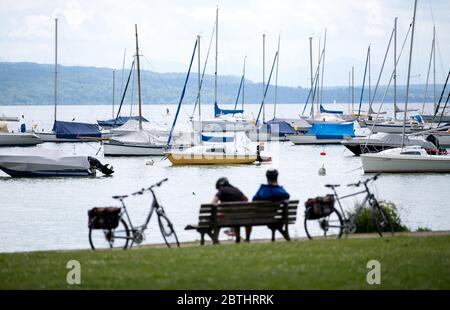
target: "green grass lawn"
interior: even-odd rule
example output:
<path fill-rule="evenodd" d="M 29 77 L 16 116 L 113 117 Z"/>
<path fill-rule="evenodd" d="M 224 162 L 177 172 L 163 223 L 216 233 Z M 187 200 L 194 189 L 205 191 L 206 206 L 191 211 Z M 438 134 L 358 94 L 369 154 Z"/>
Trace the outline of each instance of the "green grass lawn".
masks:
<path fill-rule="evenodd" d="M 407 237 L 401 236 L 389 238 L 375 238 L 242 244 L 233 244 L 175 249 L 157 248 L 149 247 L 127 251 L 77 251 L 0 254 L 0 289 L 198 289 L 450 289 L 450 236 Z M 70 260 L 78 260 L 81 264 L 81 285 L 66 285 L 66 263 Z M 370 285 L 366 284 L 367 262 L 374 259 L 381 263 L 381 285 Z"/>

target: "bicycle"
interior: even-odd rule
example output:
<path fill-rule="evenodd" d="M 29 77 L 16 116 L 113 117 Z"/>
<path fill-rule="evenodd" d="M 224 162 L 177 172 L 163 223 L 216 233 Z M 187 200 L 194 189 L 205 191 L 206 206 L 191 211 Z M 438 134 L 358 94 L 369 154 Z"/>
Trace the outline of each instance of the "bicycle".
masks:
<path fill-rule="evenodd" d="M 117 227 L 110 229 L 95 229 L 91 227 L 89 230 L 89 241 L 92 249 L 107 248 L 131 249 L 134 244 L 141 244 L 144 240 L 145 236 L 144 233 L 148 226 L 150 220 L 155 210 L 158 217 L 158 222 L 160 230 L 166 245 L 170 247 L 174 245 L 178 247 L 180 246 L 176 233 L 171 222 L 168 218 L 163 208 L 158 201 L 154 189 L 156 187 L 160 187 L 162 183 L 166 182 L 168 179 L 166 178 L 146 188 L 144 188 L 132 194 L 132 196 L 141 195 L 150 190 L 153 199 L 149 213 L 143 225 L 138 226 L 134 226 L 127 210 L 124 200 L 129 197 L 128 195 L 112 196 L 113 199 L 119 200 L 122 205 L 119 215 L 118 223 Z"/>
<path fill-rule="evenodd" d="M 333 191 L 333 196 L 337 202 L 339 207 L 339 210 L 334 207 L 334 203 L 329 213 L 324 217 L 317 219 L 307 219 L 307 211 L 305 211 L 305 216 L 304 225 L 306 233 L 309 239 L 313 239 L 314 234 L 319 234 L 326 238 L 327 237 L 341 238 L 343 234 L 356 233 L 356 220 L 367 204 L 369 205 L 371 218 L 380 237 L 382 237 L 383 233 L 394 234 L 393 225 L 385 209 L 380 204 L 373 193 L 369 190 L 368 183 L 376 181 L 380 174 L 374 176 L 363 181 L 360 181 L 356 183 L 348 184 L 349 187 L 357 187 L 364 186 L 363 190 L 354 193 L 339 197 L 335 189 L 341 185 L 331 184 L 324 185 Z M 347 217 L 342 207 L 341 200 L 347 198 L 359 195 L 362 194 L 366 194 L 361 204 L 360 203 L 356 209 L 356 211 L 351 217 Z"/>

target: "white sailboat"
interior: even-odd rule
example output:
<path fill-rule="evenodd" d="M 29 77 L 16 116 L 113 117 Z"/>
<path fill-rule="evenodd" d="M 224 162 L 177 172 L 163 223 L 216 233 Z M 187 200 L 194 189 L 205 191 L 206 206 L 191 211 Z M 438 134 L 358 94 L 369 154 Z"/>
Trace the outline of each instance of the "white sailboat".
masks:
<path fill-rule="evenodd" d="M 239 90 L 238 97 L 236 100 L 235 108 L 231 110 L 220 109 L 218 105 L 218 52 L 218 13 L 219 9 L 217 7 L 216 11 L 215 34 L 215 61 L 214 84 L 214 118 L 208 118 L 200 120 L 192 118 L 193 128 L 199 128 L 201 122 L 202 130 L 210 132 L 217 132 L 232 131 L 230 132 L 246 131 L 255 129 L 255 121 L 243 115 L 244 112 L 243 107 L 244 103 L 245 75 L 245 58 L 244 63 L 243 73 Z M 242 109 L 238 110 L 236 108 L 239 96 L 242 85 Z"/>
<path fill-rule="evenodd" d="M 404 140 L 402 143 L 402 147 L 386 150 L 379 153 L 371 154 L 361 154 L 361 158 L 363 169 L 365 173 L 380 172 L 395 173 L 413 173 L 436 172 L 450 172 L 450 155 L 430 155 L 421 146 L 414 146 L 404 147 Z M 405 137 L 406 117 L 406 113 L 408 105 L 408 100 L 410 81 L 411 66 L 414 35 L 416 15 L 417 0 L 415 0 L 414 7 L 414 11 L 412 23 L 412 29 L 409 60 L 405 103 L 404 118 L 403 137 Z"/>
<path fill-rule="evenodd" d="M 66 122 L 57 120 L 58 79 L 58 57 L 58 20 L 56 17 L 55 22 L 55 61 L 54 84 L 54 123 L 52 131 L 47 131 L 35 132 L 43 142 L 78 142 L 97 141 L 102 137 L 102 133 L 99 130 L 98 126 L 94 124 L 75 122 Z"/>
<path fill-rule="evenodd" d="M 200 144 L 186 149 L 177 149 L 173 148 L 166 152 L 166 156 L 173 165 L 219 165 L 242 164 L 250 164 L 255 162 L 258 158 L 257 152 L 252 150 L 250 140 L 246 137 L 244 133 L 240 133 L 240 141 L 236 137 L 236 133 L 232 142 L 223 142 L 219 143 L 213 142 L 207 143 L 203 143 L 204 138 L 203 133 L 201 110 L 201 101 L 200 56 L 200 36 L 198 36 L 196 44 L 198 57 L 198 118 L 199 122 L 198 131 L 200 138 Z"/>
<path fill-rule="evenodd" d="M 108 141 L 104 143 L 104 156 L 142 156 L 163 155 L 166 147 L 166 143 L 157 143 L 156 137 L 149 131 L 144 129 L 142 123 L 142 110 L 140 76 L 140 60 L 138 42 L 137 24 L 135 25 L 136 47 L 137 68 L 138 88 L 139 116 L 138 126 L 137 130 L 128 133 L 118 137 L 113 137 Z"/>

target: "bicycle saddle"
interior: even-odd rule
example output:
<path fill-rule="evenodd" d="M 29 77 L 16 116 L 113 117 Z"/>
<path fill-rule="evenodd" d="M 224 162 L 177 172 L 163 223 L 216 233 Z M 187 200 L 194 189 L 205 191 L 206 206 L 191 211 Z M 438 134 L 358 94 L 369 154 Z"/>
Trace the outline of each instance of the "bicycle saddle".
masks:
<path fill-rule="evenodd" d="M 336 188 L 340 186 L 339 184 L 326 184 L 325 187 L 330 188 Z"/>
<path fill-rule="evenodd" d="M 118 200 L 123 199 L 128 197 L 128 195 L 118 195 L 116 196 L 112 196 L 113 199 L 120 199 Z"/>

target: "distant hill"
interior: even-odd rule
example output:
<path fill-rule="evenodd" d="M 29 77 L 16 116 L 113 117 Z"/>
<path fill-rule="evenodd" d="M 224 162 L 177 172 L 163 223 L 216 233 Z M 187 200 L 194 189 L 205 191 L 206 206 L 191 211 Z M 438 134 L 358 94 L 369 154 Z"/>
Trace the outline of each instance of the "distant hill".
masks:
<path fill-rule="evenodd" d="M 0 105 L 20 105 L 27 104 L 38 105 L 52 104 L 54 91 L 54 66 L 45 64 L 0 62 Z M 58 66 L 58 104 L 110 104 L 112 100 L 112 69 L 105 68 L 70 66 Z M 141 75 L 142 96 L 144 104 L 164 104 L 177 103 L 179 99 L 186 75 L 185 73 L 158 73 L 144 70 Z M 219 76 L 219 82 L 218 91 L 219 103 L 233 104 L 236 99 L 240 81 L 240 77 L 232 76 Z M 277 103 L 294 103 L 305 102 L 309 92 L 308 88 L 279 86 L 277 93 Z M 348 102 L 348 87 L 323 87 L 323 103 L 335 102 L 340 103 Z M 260 103 L 262 98 L 262 84 L 246 80 L 245 87 L 245 103 Z M 214 79 L 212 75 L 206 75 L 202 90 L 202 103 L 213 103 L 214 93 Z M 188 85 L 185 101 L 187 103 L 193 103 L 195 99 L 197 90 L 197 74 L 192 72 Z M 412 85 L 410 93 L 410 102 L 423 102 L 425 85 Z M 120 95 L 122 70 L 116 70 L 116 88 L 115 97 L 116 103 L 121 101 Z M 404 102 L 405 86 L 398 86 L 398 102 Z M 270 85 L 266 101 L 270 103 L 274 101 L 274 87 Z M 376 101 L 380 101 L 385 91 L 385 87 L 383 86 L 378 89 Z M 393 102 L 393 92 L 391 88 L 385 97 L 385 102 Z M 355 87 L 355 102 L 359 102 L 361 87 Z M 129 102 L 131 98 L 131 81 L 125 102 Z M 427 101 L 432 101 L 431 89 L 429 89 Z M 124 71 L 124 85 L 128 74 L 128 70 Z M 368 95 L 366 90 L 363 102 L 367 102 Z M 440 84 L 436 89 L 441 90 L 442 86 Z"/>

